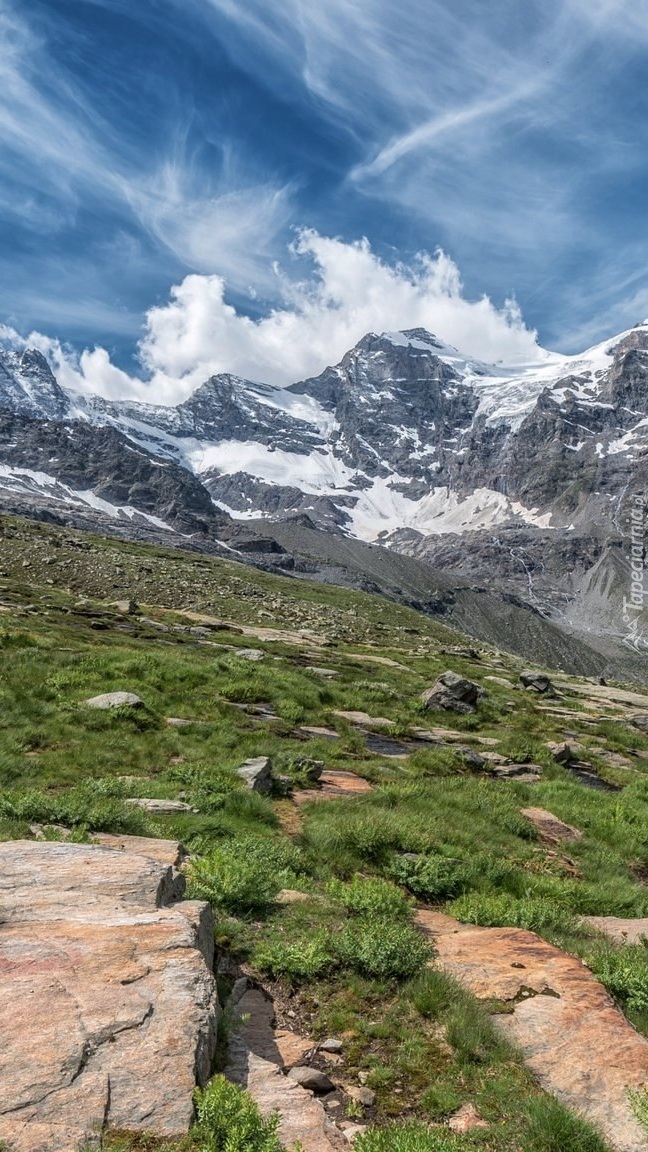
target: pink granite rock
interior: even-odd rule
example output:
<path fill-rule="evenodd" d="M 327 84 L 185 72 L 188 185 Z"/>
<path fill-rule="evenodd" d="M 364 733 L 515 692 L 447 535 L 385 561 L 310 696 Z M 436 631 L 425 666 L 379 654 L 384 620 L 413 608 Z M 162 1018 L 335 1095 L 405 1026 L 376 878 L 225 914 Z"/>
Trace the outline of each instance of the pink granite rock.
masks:
<path fill-rule="evenodd" d="M 143 838 L 140 855 L 135 838 L 130 837 L 118 848 L 66 843 L 17 841 L 0 844 L 0 1138 L 11 1152 L 71 1152 L 83 1146 L 98 1146 L 104 1127 L 144 1130 L 167 1137 L 186 1133 L 193 1116 L 193 1087 L 207 1080 L 215 1044 L 218 1005 L 213 974 L 213 927 L 210 908 L 202 902 L 166 904 L 181 895 L 182 881 L 170 861 L 178 859 L 179 845 L 161 842 L 156 850 Z"/>

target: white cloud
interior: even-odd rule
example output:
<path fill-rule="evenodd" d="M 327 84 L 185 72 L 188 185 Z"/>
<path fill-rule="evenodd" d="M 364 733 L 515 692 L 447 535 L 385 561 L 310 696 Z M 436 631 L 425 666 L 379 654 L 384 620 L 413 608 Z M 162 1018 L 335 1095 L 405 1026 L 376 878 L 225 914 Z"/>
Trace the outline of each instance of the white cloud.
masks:
<path fill-rule="evenodd" d="M 145 334 L 139 346 L 139 357 L 148 380 L 132 377 L 113 364 L 105 349 L 86 350 L 78 357 L 49 338 L 33 333 L 24 343 L 34 344 L 49 356 L 63 384 L 93 391 L 108 397 L 133 397 L 159 403 L 177 403 L 212 374 L 228 372 L 282 386 L 318 372 L 335 362 L 367 332 L 423 327 L 472 356 L 488 361 L 525 362 L 538 357 L 535 333 L 526 329 L 515 303 L 508 301 L 499 309 L 486 297 L 474 301 L 464 298 L 458 267 L 444 254 L 421 254 L 409 265 L 388 266 L 375 255 L 365 239 L 352 244 L 304 230 L 293 245 L 292 256 L 300 266 L 307 261 L 308 274 L 296 281 L 277 268 L 276 274 L 284 302 L 259 320 L 243 315 L 225 300 L 225 282 L 219 276 L 191 274 L 171 290 L 170 302 L 147 311 Z"/>

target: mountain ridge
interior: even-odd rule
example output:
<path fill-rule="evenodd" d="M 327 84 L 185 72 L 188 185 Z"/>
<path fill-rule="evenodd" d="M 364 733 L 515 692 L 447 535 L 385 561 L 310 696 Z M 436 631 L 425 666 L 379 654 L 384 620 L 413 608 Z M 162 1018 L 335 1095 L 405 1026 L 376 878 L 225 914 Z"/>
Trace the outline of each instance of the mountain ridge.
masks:
<path fill-rule="evenodd" d="M 489 364 L 464 355 L 422 328 L 364 336 L 337 364 L 283 389 L 227 373 L 212 376 L 176 407 L 109 399 L 63 388 L 38 350 L 0 352 L 0 506 L 34 515 L 79 518 L 104 530 L 136 531 L 172 538 L 181 545 L 252 552 L 264 531 L 271 539 L 275 523 L 302 517 L 308 526 L 351 539 L 382 545 L 462 577 L 478 572 L 480 582 L 521 600 L 568 631 L 604 636 L 623 644 L 623 607 L 631 583 L 629 529 L 632 503 L 648 492 L 648 325 L 647 321 L 574 357 L 540 350 L 532 364 Z"/>

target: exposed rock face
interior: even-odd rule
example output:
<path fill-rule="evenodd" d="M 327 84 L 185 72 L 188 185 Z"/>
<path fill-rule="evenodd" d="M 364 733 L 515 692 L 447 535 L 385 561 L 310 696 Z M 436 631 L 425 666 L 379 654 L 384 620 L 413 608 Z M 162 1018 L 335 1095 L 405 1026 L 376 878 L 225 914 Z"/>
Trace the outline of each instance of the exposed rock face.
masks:
<path fill-rule="evenodd" d="M 626 1090 L 643 1088 L 648 1077 L 648 1042 L 633 1029 L 606 991 L 579 959 L 566 955 L 531 932 L 508 928 L 485 928 L 463 925 L 439 912 L 420 911 L 416 919 L 437 946 L 438 963 L 481 999 L 493 997 L 515 1004 L 513 1012 L 492 1017 L 500 1029 L 520 1049 L 541 1086 L 597 1126 L 617 1152 L 646 1152 L 646 1134 L 630 1109 Z"/>
<path fill-rule="evenodd" d="M 584 922 L 611 938 L 616 944 L 639 944 L 648 939 L 648 918 L 623 918 L 608 916 L 592 916 L 583 918 Z"/>
<path fill-rule="evenodd" d="M 178 844 L 116 837 L 116 847 L 60 843 L 8 842 L 0 845 L 0 880 L 2 915 L 0 934 L 0 1137 L 10 1152 L 74 1152 L 84 1146 L 99 1147 L 100 1132 L 107 1126 L 152 1132 L 161 1136 L 179 1136 L 188 1130 L 193 1116 L 192 1091 L 208 1078 L 215 1042 L 218 1005 L 213 974 L 213 924 L 209 907 L 200 901 L 164 906 L 178 895 L 180 879 L 170 862 L 178 857 Z"/>

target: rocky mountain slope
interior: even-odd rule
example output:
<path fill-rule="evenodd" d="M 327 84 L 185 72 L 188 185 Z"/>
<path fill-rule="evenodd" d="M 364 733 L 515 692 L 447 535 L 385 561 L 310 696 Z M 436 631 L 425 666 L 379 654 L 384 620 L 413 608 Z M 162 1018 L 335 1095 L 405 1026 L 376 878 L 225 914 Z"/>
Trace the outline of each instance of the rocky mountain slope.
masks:
<path fill-rule="evenodd" d="M 493 365 L 475 362 L 421 329 L 364 337 L 339 364 L 283 390 L 225 374 L 212 377 L 176 408 L 107 399 L 62 389 L 40 352 L 0 353 L 0 499 L 6 509 L 151 539 L 168 538 L 217 551 L 228 547 L 265 554 L 265 563 L 281 555 L 276 524 L 288 520 L 343 537 L 382 545 L 522 600 L 566 629 L 645 652 L 648 643 L 642 587 L 632 606 L 632 544 L 642 552 L 634 576 L 644 566 L 645 493 L 648 489 L 648 322 L 575 358 L 539 350 L 533 364 Z M 235 521 L 250 521 L 243 533 Z M 260 545 L 258 520 L 264 521 Z"/>

